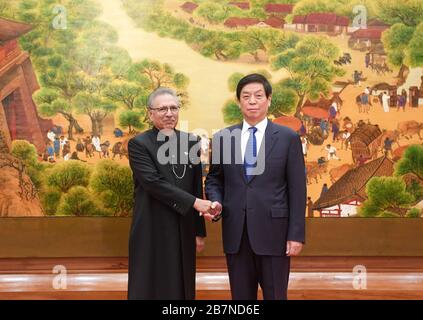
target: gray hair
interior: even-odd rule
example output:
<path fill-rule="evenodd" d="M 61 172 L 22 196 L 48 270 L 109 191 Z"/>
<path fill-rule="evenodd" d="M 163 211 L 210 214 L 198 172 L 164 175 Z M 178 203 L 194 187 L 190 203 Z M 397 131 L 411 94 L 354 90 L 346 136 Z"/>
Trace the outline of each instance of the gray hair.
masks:
<path fill-rule="evenodd" d="M 152 108 L 154 100 L 159 96 L 164 95 L 168 95 L 172 96 L 175 100 L 178 106 L 180 105 L 180 101 L 179 98 L 175 92 L 175 91 L 169 88 L 164 87 L 160 87 L 151 93 L 148 98 L 147 104 L 148 108 Z"/>

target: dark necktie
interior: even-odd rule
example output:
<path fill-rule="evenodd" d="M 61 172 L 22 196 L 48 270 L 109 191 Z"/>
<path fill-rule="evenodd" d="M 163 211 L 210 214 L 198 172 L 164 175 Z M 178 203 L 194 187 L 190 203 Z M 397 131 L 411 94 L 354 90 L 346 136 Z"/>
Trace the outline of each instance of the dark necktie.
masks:
<path fill-rule="evenodd" d="M 252 178 L 254 174 L 254 170 L 256 166 L 257 162 L 257 142 L 255 134 L 257 132 L 257 128 L 255 127 L 251 127 L 248 129 L 250 134 L 247 143 L 244 158 L 244 171 L 247 182 L 249 182 Z"/>

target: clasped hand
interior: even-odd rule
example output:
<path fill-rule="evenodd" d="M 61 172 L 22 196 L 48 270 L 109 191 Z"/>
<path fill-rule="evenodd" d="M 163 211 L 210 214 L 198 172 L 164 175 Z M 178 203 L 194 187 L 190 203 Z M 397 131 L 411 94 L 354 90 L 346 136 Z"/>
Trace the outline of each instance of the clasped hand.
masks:
<path fill-rule="evenodd" d="M 222 210 L 222 206 L 218 201 L 212 202 L 208 200 L 204 200 L 197 198 L 194 204 L 194 208 L 200 213 L 200 215 L 204 216 L 205 219 L 210 221 L 217 216 L 221 214 Z"/>

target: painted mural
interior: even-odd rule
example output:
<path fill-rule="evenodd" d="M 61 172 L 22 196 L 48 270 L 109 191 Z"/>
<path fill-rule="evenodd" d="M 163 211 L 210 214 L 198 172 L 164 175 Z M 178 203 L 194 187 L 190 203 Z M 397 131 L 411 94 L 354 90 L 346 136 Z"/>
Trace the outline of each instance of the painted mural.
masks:
<path fill-rule="evenodd" d="M 236 82 L 250 72 L 260 72 L 271 80 L 274 90 L 269 116 L 272 121 L 291 128 L 300 134 L 306 163 L 308 190 L 307 217 L 422 217 L 423 197 L 423 6 L 422 0 L 287 0 L 283 1 L 259 0 L 228 1 L 195 0 L 191 2 L 168 0 L 0 0 L 0 216 L 130 216 L 132 209 L 132 178 L 127 159 L 127 140 L 151 126 L 146 115 L 146 100 L 149 93 L 160 86 L 172 87 L 177 91 L 183 106 L 180 117 L 180 129 L 196 132 L 203 140 L 202 146 L 205 175 L 209 153 L 209 139 L 214 132 L 242 119 L 235 98 Z"/>

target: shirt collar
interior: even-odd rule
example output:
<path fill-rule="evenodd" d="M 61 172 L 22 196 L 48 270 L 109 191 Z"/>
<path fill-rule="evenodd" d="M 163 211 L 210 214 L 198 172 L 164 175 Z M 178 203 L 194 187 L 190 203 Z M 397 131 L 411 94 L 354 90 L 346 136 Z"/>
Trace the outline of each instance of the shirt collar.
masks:
<path fill-rule="evenodd" d="M 257 123 L 254 127 L 256 127 L 258 132 L 264 133 L 268 123 L 268 119 L 266 118 L 261 121 L 262 122 Z M 242 130 L 242 134 L 245 134 L 251 126 L 244 118 L 243 123 Z"/>

